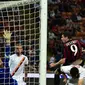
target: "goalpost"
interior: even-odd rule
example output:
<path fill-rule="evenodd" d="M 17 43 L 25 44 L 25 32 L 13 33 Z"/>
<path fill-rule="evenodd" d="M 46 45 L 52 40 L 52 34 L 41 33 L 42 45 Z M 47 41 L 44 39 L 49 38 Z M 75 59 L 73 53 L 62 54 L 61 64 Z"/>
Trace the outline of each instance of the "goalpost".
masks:
<path fill-rule="evenodd" d="M 1 31 L 0 36 L 0 42 L 1 40 L 0 44 L 4 42 L 2 38 L 3 29 L 10 30 L 12 32 L 11 45 L 11 54 L 13 54 L 15 50 L 15 47 L 17 43 L 21 43 L 23 45 L 24 53 L 27 57 L 28 56 L 29 61 L 29 65 L 27 66 L 25 70 L 28 72 L 28 78 L 29 78 L 27 82 L 27 85 L 46 85 L 46 70 L 47 54 L 47 0 L 21 0 L 17 1 L 10 1 L 0 2 L 0 33 Z M 30 77 L 34 76 L 37 72 L 38 73 L 39 81 L 36 80 L 35 77 L 32 78 L 32 81 Z M 34 74 L 32 75 L 32 72 Z M 31 75 L 33 76 L 29 76 Z"/>
<path fill-rule="evenodd" d="M 41 54 L 40 57 L 40 62 L 41 60 L 40 65 L 40 85 L 46 85 L 46 66 L 47 52 L 47 27 L 46 29 L 47 25 L 47 0 L 41 0 L 41 38 L 40 36 L 41 41 L 40 46 L 41 44 L 41 51 L 43 51 L 39 54 Z M 46 41 L 45 42 L 45 40 L 46 40 Z M 43 56 L 43 54 L 44 54 L 44 55 Z M 43 65 L 44 65 L 44 66 L 43 67 Z"/>

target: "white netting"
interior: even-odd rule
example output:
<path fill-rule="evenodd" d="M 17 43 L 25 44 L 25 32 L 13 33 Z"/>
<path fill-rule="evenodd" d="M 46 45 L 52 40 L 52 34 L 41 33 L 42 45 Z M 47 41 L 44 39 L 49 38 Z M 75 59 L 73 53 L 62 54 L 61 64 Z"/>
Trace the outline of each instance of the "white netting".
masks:
<path fill-rule="evenodd" d="M 2 47 L 2 44 L 4 41 L 2 37 L 3 29 L 5 29 L 10 30 L 12 34 L 11 41 L 11 53 L 12 55 L 15 51 L 15 47 L 17 43 L 21 43 L 23 46 L 24 52 L 24 56 L 25 54 L 28 58 L 29 62 L 29 64 L 26 69 L 27 72 L 35 73 L 38 72 L 39 66 L 39 45 L 40 29 L 40 0 L 24 0 L 20 1 L 2 2 L 0 4 L 0 47 Z M 39 84 L 37 80 L 36 79 L 32 79 L 31 81 L 30 77 L 27 82 L 28 84 L 29 85 L 37 85 Z"/>

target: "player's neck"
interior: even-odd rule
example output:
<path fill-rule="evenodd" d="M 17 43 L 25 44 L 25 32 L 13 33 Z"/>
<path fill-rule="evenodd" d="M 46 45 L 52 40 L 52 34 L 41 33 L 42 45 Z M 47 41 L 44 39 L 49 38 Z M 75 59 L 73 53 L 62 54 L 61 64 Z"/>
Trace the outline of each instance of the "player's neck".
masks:
<path fill-rule="evenodd" d="M 19 53 L 21 54 L 17 54 L 18 58 L 19 57 L 23 54 Z"/>
<path fill-rule="evenodd" d="M 66 39 L 66 43 L 67 42 L 71 39 Z"/>
<path fill-rule="evenodd" d="M 18 57 L 19 57 L 23 54 L 19 54 Z"/>

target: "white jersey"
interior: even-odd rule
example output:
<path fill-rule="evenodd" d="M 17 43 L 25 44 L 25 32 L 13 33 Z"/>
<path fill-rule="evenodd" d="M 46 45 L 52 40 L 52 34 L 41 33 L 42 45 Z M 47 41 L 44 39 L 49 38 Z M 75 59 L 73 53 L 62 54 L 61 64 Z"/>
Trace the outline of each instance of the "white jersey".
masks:
<path fill-rule="evenodd" d="M 13 76 L 13 78 L 17 80 L 18 81 L 18 85 L 26 85 L 24 84 L 23 83 L 24 72 L 25 64 L 28 64 L 28 59 L 25 55 L 17 56 L 17 54 L 14 54 L 10 56 L 9 64 L 10 70 L 11 75 L 12 73 L 17 66 L 19 64 L 23 57 L 25 57 L 25 59 L 22 64 L 21 64 L 19 68 Z"/>
<path fill-rule="evenodd" d="M 80 75 L 79 79 L 85 79 L 85 68 L 81 67 L 83 66 L 77 65 L 70 65 L 66 66 L 62 66 L 61 68 L 61 71 L 67 73 L 69 75 L 70 75 L 70 71 L 72 67 L 74 67 L 78 68 Z M 69 81 L 69 85 L 78 85 L 78 79 L 76 80 L 72 79 L 71 75 L 70 77 Z M 85 85 L 84 83 L 83 85 Z"/>

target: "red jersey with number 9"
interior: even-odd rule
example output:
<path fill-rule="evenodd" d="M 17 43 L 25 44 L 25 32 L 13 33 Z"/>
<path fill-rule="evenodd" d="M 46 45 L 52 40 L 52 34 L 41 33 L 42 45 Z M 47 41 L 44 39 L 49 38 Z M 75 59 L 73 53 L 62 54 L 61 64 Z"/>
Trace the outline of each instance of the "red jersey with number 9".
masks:
<path fill-rule="evenodd" d="M 71 40 L 67 42 L 64 44 L 64 50 L 63 57 L 67 59 L 65 60 L 70 64 L 76 60 L 82 58 L 82 47 L 84 47 L 85 49 L 85 43 L 82 42 L 78 40 Z"/>

